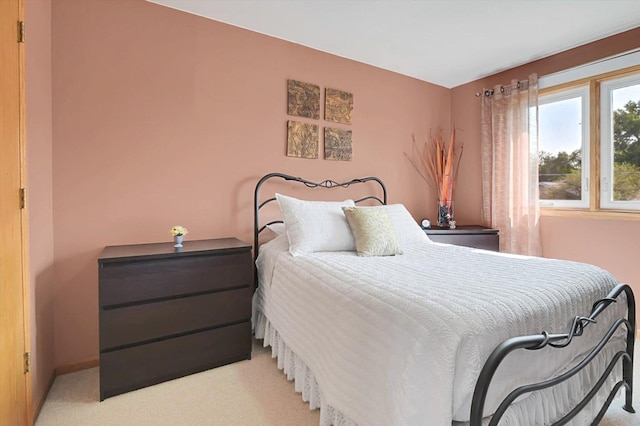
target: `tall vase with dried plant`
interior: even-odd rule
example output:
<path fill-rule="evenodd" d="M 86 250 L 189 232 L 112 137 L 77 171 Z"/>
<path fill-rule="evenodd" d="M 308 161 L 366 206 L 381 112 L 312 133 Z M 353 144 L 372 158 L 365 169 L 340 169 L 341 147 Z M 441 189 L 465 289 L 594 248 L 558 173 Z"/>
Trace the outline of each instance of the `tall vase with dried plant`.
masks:
<path fill-rule="evenodd" d="M 463 145 L 457 146 L 455 127 L 450 132 L 450 139 L 448 144 L 444 141 L 442 128 L 438 130 L 434 138 L 430 132 L 428 141 L 424 143 L 422 149 L 420 149 L 413 135 L 413 156 L 405 155 L 418 173 L 427 183 L 435 189 L 438 199 L 438 226 L 448 226 L 453 217 L 453 203 L 460 163 L 463 151 Z"/>

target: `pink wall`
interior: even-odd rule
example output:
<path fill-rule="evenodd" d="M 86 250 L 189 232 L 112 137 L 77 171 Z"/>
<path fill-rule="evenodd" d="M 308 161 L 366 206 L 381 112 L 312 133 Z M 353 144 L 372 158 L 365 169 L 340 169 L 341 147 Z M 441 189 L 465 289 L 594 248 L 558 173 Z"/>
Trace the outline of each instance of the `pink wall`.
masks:
<path fill-rule="evenodd" d="M 552 57 L 451 90 L 251 32 L 138 0 L 54 0 L 52 8 L 53 130 L 53 219 L 56 278 L 54 313 L 55 366 L 63 366 L 98 358 L 97 256 L 105 245 L 169 241 L 168 229 L 178 223 L 190 229 L 189 239 L 235 236 L 251 242 L 253 187 L 264 173 L 279 171 L 316 180 L 328 178 L 338 180 L 371 175 L 380 176 L 388 186 L 391 202 L 404 202 L 416 218 L 435 215 L 435 196 L 408 165 L 403 153 L 411 150 L 411 133 L 415 133 L 419 142 L 426 139 L 430 129 L 449 128 L 450 120 L 460 129 L 459 138 L 465 146 L 455 212 L 460 223 L 478 223 L 481 213 L 479 130 L 479 100 L 473 95 L 482 87 L 505 82 L 535 71 L 542 75 L 638 46 L 639 30 Z M 286 110 L 286 80 L 292 78 L 354 93 L 354 161 L 348 162 L 297 159 L 285 157 L 287 117 Z M 639 285 L 630 257 L 640 236 L 640 222 L 581 219 L 542 218 L 544 255 L 591 262 L 611 270 L 620 279 Z M 322 129 L 328 122 L 305 120 L 318 123 Z"/>
<path fill-rule="evenodd" d="M 29 222 L 30 304 L 32 371 L 32 395 L 33 409 L 38 410 L 42 404 L 52 380 L 54 368 L 53 315 L 54 275 L 52 173 L 52 89 L 51 66 L 51 0 L 26 0 L 25 5 L 25 18 L 29 29 L 25 45 L 26 49 L 26 112 L 28 208 Z"/>
<path fill-rule="evenodd" d="M 458 126 L 463 127 L 468 138 L 465 148 L 466 160 L 458 187 L 457 204 L 459 208 L 456 214 L 461 216 L 462 204 L 466 204 L 470 221 L 479 221 L 481 217 L 480 105 L 480 99 L 475 97 L 475 93 L 481 90 L 499 84 L 509 84 L 512 79 L 522 79 L 534 72 L 541 76 L 566 69 L 640 47 L 640 27 L 630 31 L 592 43 L 479 80 L 451 89 L 452 114 L 451 119 Z M 634 289 L 636 293 L 640 293 L 640 271 L 637 260 L 640 237 L 640 217 L 636 220 L 615 220 L 559 217 L 543 216 L 541 220 L 542 243 L 544 256 L 591 263 L 609 270 L 621 281 L 629 283 Z"/>
<path fill-rule="evenodd" d="M 409 166 L 402 152 L 410 152 L 412 132 L 423 141 L 431 128 L 449 127 L 450 91 L 445 88 L 139 0 L 114 1 L 92 0 L 53 1 L 53 211 L 55 234 L 56 293 L 55 298 L 55 364 L 59 366 L 98 358 L 97 257 L 105 245 L 168 241 L 170 226 L 180 224 L 190 229 L 189 239 L 235 236 L 251 242 L 253 189 L 260 176 L 277 170 L 315 180 L 330 178 L 337 180 L 376 174 L 386 182 L 392 202 L 404 202 L 416 217 L 435 214 L 435 197 Z M 354 161 L 348 162 L 286 158 L 286 96 L 286 80 L 292 78 L 354 93 Z"/>

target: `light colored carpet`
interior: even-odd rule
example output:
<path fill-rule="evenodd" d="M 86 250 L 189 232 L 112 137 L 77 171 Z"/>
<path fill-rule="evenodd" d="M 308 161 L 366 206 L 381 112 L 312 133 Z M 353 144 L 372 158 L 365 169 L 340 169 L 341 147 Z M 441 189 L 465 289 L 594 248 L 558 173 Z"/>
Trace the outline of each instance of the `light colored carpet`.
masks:
<path fill-rule="evenodd" d="M 99 376 L 98 367 L 57 377 L 37 419 L 36 426 L 85 426 L 165 425 L 198 426 L 202 425 L 301 426 L 319 424 L 319 410 L 310 411 L 308 406 L 294 390 L 294 386 L 277 367 L 269 349 L 254 341 L 252 360 L 243 361 L 113 397 L 99 403 Z M 640 415 L 628 413 L 621 409 L 622 399 L 616 399 L 600 426 L 640 426 Z M 640 399 L 637 390 L 634 396 L 634 407 L 640 410 Z M 636 368 L 635 383 L 640 384 L 640 374 Z"/>
<path fill-rule="evenodd" d="M 258 426 L 283 425 L 319 425 L 319 410 L 311 411 L 309 407 L 293 389 L 293 385 L 277 367 L 276 360 L 271 358 L 271 351 L 254 342 L 252 359 L 239 362 L 120 395 L 99 402 L 99 369 L 94 368 L 57 377 L 47 397 L 36 422 L 37 426 L 112 426 L 136 425 L 171 426 L 254 425 Z"/>

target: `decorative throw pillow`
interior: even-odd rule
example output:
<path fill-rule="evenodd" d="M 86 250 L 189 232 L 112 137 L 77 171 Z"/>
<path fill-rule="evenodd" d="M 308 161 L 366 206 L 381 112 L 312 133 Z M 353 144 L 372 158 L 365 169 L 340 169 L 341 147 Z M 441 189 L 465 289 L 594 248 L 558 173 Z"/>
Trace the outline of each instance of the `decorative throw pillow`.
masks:
<path fill-rule="evenodd" d="M 276 198 L 281 210 L 290 244 L 290 253 L 295 256 L 306 253 L 326 251 L 355 251 L 355 242 L 352 234 L 341 207 L 351 207 L 355 205 L 352 199 L 339 202 L 309 201 L 301 200 L 276 193 Z"/>
<path fill-rule="evenodd" d="M 385 256 L 403 254 L 391 219 L 386 209 L 374 207 L 343 207 L 347 221 L 354 236 L 356 249 L 358 256 Z"/>

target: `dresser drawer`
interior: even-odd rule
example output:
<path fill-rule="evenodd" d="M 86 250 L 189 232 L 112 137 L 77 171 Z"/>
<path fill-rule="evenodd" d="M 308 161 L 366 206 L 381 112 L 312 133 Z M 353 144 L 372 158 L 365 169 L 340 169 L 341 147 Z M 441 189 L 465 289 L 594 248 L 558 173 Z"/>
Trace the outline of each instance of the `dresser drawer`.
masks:
<path fill-rule="evenodd" d="M 250 288 L 239 289 L 194 296 L 124 307 L 116 309 L 100 310 L 100 346 L 102 350 L 154 340 L 191 331 L 243 321 L 249 320 L 251 316 L 251 299 L 252 293 Z"/>
<path fill-rule="evenodd" d="M 251 253 L 247 252 L 237 254 L 210 256 L 194 256 L 190 257 L 149 260 L 140 260 L 133 262 L 125 262 L 107 263 L 101 266 L 99 278 L 99 302 L 101 307 L 122 304 L 128 304 L 148 300 L 187 295 L 202 292 L 252 286 Z"/>
<path fill-rule="evenodd" d="M 100 399 L 158 383 L 251 357 L 251 331 L 250 322 L 248 322 L 133 347 L 122 350 L 100 353 Z"/>

